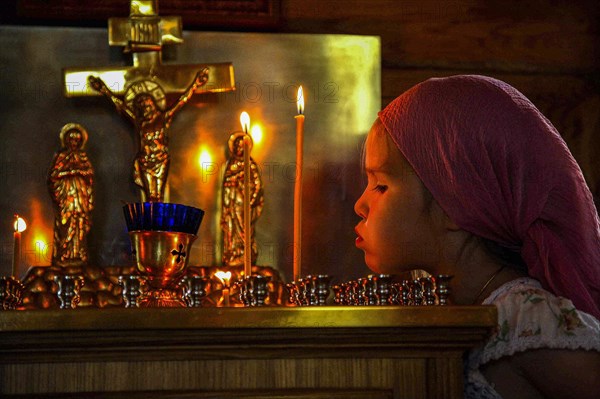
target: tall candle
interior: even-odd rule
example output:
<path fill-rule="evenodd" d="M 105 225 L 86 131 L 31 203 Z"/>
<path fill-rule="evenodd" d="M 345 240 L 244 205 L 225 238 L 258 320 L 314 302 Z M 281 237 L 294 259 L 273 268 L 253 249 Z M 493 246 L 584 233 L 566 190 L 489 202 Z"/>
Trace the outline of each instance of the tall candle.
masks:
<path fill-rule="evenodd" d="M 304 100 L 302 87 L 300 85 L 297 95 L 297 103 L 298 115 L 295 116 L 296 122 L 296 176 L 294 190 L 294 245 L 293 268 L 293 277 L 295 281 L 302 277 L 301 266 L 301 252 L 302 246 L 301 242 L 302 224 L 302 193 L 303 177 L 302 173 L 303 169 L 303 151 L 304 117 L 303 113 L 304 109 Z"/>
<path fill-rule="evenodd" d="M 22 218 L 15 214 L 14 229 L 14 237 L 13 258 L 11 275 L 15 278 L 19 270 L 20 266 L 21 244 L 21 234 L 26 228 L 26 222 Z"/>
<path fill-rule="evenodd" d="M 243 141 L 244 173 L 244 189 L 243 212 L 244 234 L 244 276 L 251 276 L 252 259 L 251 258 L 251 205 L 251 191 L 250 187 L 251 183 L 250 150 L 251 144 L 251 139 L 248 134 L 250 122 L 249 116 L 246 112 L 242 112 L 240 119 L 244 133 L 245 133 Z"/>

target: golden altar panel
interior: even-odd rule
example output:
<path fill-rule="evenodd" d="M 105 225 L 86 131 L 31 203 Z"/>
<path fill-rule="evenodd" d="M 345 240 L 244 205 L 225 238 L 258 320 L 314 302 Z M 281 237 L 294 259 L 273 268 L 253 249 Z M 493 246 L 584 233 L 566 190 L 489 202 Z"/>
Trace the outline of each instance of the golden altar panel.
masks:
<path fill-rule="evenodd" d="M 265 190 L 265 210 L 256 225 L 256 236 L 259 252 L 257 265 L 274 267 L 287 282 L 292 276 L 293 212 L 296 94 L 299 85 L 303 86 L 307 102 L 305 112 L 303 238 L 303 274 L 332 274 L 342 281 L 366 274 L 362 253 L 354 247 L 353 227 L 358 219 L 352 207 L 362 188 L 360 162 L 362 140 L 380 108 L 380 43 L 376 36 L 197 32 L 187 31 L 184 25 L 182 45 L 163 48 L 162 67 L 182 69 L 182 74 L 173 76 L 173 88 L 189 84 L 189 75 L 198 65 L 234 66 L 235 82 L 230 68 L 218 68 L 224 74 L 214 79 L 228 82 L 227 90 L 235 83 L 235 91 L 216 93 L 219 87 L 205 86 L 214 93 L 197 93 L 170 126 L 169 148 L 172 158 L 167 189 L 169 200 L 205 209 L 206 215 L 190 257 L 191 266 L 215 266 L 221 258 L 221 234 L 219 220 L 221 178 L 226 161 L 227 141 L 232 132 L 240 129 L 238 120 L 241 110 L 250 113 L 252 124 L 261 127 L 263 140 L 255 143 L 252 154 L 261 169 Z M 23 278 L 29 266 L 49 266 L 52 252 L 52 205 L 44 183 L 52 155 L 57 150 L 56 133 L 67 122 L 82 123 L 89 132 L 87 152 L 95 168 L 95 203 L 89 242 L 90 261 L 93 266 L 127 267 L 133 264 L 121 207 L 122 203 L 139 200 L 138 190 L 131 181 L 131 166 L 137 147 L 130 123 L 111 111 L 104 98 L 94 96 L 67 98 L 63 96 L 63 69 L 87 71 L 99 68 L 123 71 L 131 67 L 133 61 L 122 54 L 121 49 L 108 46 L 108 29 L 1 26 L 0 45 L 11 50 L 5 53 L 1 63 L 0 85 L 4 88 L 0 96 L 0 135 L 5 144 L 0 150 L 0 191 L 5 193 L 0 200 L 0 220 L 10 221 L 16 212 L 27 220 L 29 227 L 23 234 L 22 266 L 16 277 Z M 0 253 L 0 267 L 8 267 L 12 255 L 11 228 L 0 229 L 0 241 L 7 244 Z"/>

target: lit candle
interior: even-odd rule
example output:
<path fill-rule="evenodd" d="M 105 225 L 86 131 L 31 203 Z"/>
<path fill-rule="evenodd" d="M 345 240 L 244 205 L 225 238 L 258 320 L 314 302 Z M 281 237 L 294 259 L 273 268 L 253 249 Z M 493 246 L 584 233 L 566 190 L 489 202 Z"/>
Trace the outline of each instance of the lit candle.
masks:
<path fill-rule="evenodd" d="M 295 116 L 296 122 L 296 175 L 294 191 L 294 245 L 293 268 L 293 277 L 295 281 L 301 278 L 301 257 L 302 209 L 302 190 L 303 178 L 302 174 L 303 166 L 303 148 L 304 118 L 304 100 L 302 86 L 300 86 L 297 95 L 297 103 L 298 115 Z"/>
<path fill-rule="evenodd" d="M 240 119 L 243 131 L 245 133 L 243 142 L 244 146 L 243 152 L 244 162 L 244 190 L 243 211 L 244 233 L 244 276 L 250 276 L 251 274 L 251 208 L 251 201 L 250 192 L 251 176 L 250 153 L 251 139 L 248 133 L 249 130 L 250 120 L 248 113 L 242 112 Z"/>
<path fill-rule="evenodd" d="M 14 229 L 14 246 L 13 251 L 12 276 L 15 277 L 19 271 L 20 265 L 21 243 L 21 233 L 27 228 L 25 220 L 15 214 Z"/>
<path fill-rule="evenodd" d="M 215 276 L 223 283 L 222 296 L 222 302 L 223 306 L 228 307 L 230 304 L 230 284 L 231 272 L 216 271 Z"/>

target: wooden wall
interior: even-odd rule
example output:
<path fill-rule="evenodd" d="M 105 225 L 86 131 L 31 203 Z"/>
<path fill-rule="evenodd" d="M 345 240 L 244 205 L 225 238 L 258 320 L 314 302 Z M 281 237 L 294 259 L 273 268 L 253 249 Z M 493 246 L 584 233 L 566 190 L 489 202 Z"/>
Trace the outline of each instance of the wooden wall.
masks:
<path fill-rule="evenodd" d="M 489 75 L 510 83 L 530 98 L 555 125 L 564 137 L 579 163 L 596 198 L 600 196 L 600 3 L 596 0 L 569 1 L 565 0 L 505 0 L 501 1 L 461 0 L 371 0 L 324 1 L 320 0 L 281 0 L 281 32 L 337 33 L 377 35 L 381 37 L 382 51 L 382 105 L 386 104 L 398 95 L 415 84 L 430 77 L 467 73 Z"/>
<path fill-rule="evenodd" d="M 419 73 L 485 72 L 497 74 L 548 75 L 583 75 L 597 72 L 600 65 L 600 39 L 598 27 L 600 8 L 597 1 L 518 0 L 492 1 L 468 0 L 370 0 L 326 1 L 320 0 L 282 0 L 281 15 L 281 30 L 293 32 L 370 34 L 381 36 L 384 98 L 394 97 L 413 78 L 420 79 Z"/>

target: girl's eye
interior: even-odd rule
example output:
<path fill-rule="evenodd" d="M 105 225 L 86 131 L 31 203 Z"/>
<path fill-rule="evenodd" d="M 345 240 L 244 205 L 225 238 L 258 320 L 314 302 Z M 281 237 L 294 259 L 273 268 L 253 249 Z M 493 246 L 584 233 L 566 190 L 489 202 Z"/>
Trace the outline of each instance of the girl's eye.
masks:
<path fill-rule="evenodd" d="M 389 186 L 383 185 L 377 185 L 371 190 L 376 191 L 382 193 L 386 191 L 388 187 Z"/>

